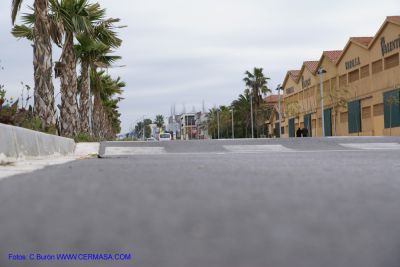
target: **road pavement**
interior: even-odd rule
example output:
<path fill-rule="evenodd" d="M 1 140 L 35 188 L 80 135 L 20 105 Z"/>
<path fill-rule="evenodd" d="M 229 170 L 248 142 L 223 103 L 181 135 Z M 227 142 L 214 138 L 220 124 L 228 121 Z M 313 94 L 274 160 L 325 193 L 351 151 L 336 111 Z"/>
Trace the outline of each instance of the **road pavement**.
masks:
<path fill-rule="evenodd" d="M 318 267 L 350 266 L 355 267 L 399 267 L 400 261 L 400 138 L 333 138 L 332 139 L 212 141 L 149 143 L 103 143 L 99 151 L 104 158 L 80 160 L 46 168 L 30 174 L 11 177 L 0 181 L 0 266 L 64 266 L 223 267 Z M 8 257 L 10 253 L 28 255 L 32 253 L 51 254 L 68 253 L 132 253 L 133 259 L 129 261 L 11 261 Z"/>

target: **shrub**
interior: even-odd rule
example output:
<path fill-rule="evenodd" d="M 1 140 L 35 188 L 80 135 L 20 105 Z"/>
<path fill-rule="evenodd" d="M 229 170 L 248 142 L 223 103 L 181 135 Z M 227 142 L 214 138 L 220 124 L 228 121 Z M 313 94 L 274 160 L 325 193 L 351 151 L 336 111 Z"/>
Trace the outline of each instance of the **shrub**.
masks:
<path fill-rule="evenodd" d="M 74 136 L 75 143 L 76 141 L 77 143 L 84 142 L 99 142 L 100 140 L 93 136 L 88 135 L 90 134 L 83 133 L 79 133 Z"/>

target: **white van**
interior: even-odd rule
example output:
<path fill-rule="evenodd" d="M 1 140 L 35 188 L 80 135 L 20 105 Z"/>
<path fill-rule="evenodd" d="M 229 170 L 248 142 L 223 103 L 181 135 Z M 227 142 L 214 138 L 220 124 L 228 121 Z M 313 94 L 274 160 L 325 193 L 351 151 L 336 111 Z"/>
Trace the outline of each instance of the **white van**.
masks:
<path fill-rule="evenodd" d="M 169 133 L 162 133 L 161 135 L 160 133 L 159 140 L 160 141 L 168 141 L 172 140 L 171 134 Z"/>

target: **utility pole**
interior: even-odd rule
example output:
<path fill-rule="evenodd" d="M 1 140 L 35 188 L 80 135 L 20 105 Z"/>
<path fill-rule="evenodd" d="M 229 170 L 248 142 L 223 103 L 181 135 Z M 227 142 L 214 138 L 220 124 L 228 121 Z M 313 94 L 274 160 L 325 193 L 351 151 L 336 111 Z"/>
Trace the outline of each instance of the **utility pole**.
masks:
<path fill-rule="evenodd" d="M 232 139 L 235 139 L 234 130 L 234 110 L 233 107 L 231 111 L 232 113 Z"/>
<path fill-rule="evenodd" d="M 281 111 L 281 96 L 280 92 L 282 89 L 281 84 L 279 84 L 276 90 L 278 90 L 278 108 L 279 124 L 279 138 L 282 138 L 282 128 L 281 124 L 282 120 Z"/>
<path fill-rule="evenodd" d="M 321 108 L 322 126 L 322 137 L 324 137 L 326 136 L 325 129 L 324 111 L 323 94 L 323 75 L 327 72 L 322 68 L 323 67 L 319 68 L 317 74 L 319 75 L 320 79 L 320 86 L 321 104 Z"/>
<path fill-rule="evenodd" d="M 253 102 L 252 93 L 250 96 L 251 112 L 251 129 L 252 139 L 254 139 L 254 123 L 253 119 L 254 121 L 253 116 Z"/>

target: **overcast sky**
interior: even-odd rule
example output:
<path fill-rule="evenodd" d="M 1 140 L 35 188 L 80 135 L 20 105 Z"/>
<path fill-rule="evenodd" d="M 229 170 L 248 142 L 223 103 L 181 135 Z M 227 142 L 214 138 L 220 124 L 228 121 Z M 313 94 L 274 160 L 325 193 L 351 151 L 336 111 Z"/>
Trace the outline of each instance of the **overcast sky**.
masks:
<path fill-rule="evenodd" d="M 203 100 L 207 108 L 217 105 L 229 104 L 245 89 L 242 80 L 244 71 L 263 66 L 266 76 L 271 77 L 270 88 L 274 88 L 283 80 L 287 70 L 300 68 L 303 61 L 319 59 L 323 50 L 331 50 L 342 49 L 350 36 L 373 36 L 388 15 L 400 15 L 400 6 L 397 0 L 338 0 L 329 2 L 318 0 L 273 0 L 150 0 L 146 1 L 132 0 L 100 0 L 100 4 L 108 10 L 108 16 L 122 18 L 122 24 L 129 26 L 119 33 L 124 42 L 122 47 L 117 53 L 124 58 L 116 65 L 126 65 L 126 67 L 112 69 L 110 73 L 123 79 L 128 84 L 124 94 L 125 100 L 119 105 L 122 116 L 122 131 L 126 133 L 136 121 L 145 116 L 153 119 L 157 113 L 168 116 L 172 105 L 176 103 L 176 111 L 180 113 L 185 105 L 188 112 L 194 107 L 200 111 Z M 33 85 L 32 49 L 28 41 L 14 39 L 9 33 L 11 28 L 10 15 L 11 0 L 1 0 L 0 5 L 0 64 L 6 69 L 0 72 L 0 84 L 5 84 L 10 96 L 19 97 L 21 81 Z M 55 51 L 54 60 L 58 59 L 60 51 Z M 59 85 L 56 81 L 56 95 L 59 91 Z M 32 6 L 33 0 L 24 3 Z"/>

